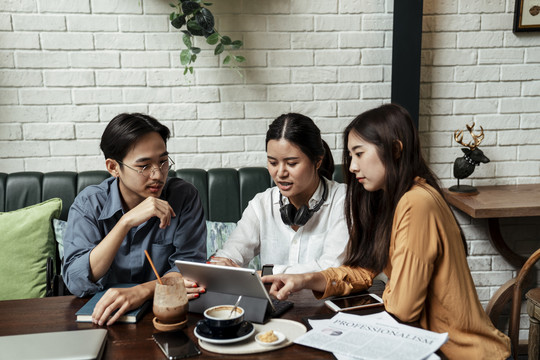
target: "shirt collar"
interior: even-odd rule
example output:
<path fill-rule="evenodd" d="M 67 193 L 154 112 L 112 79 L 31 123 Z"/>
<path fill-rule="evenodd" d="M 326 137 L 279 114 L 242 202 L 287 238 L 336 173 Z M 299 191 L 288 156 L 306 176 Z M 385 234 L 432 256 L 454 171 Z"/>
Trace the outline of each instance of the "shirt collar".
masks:
<path fill-rule="evenodd" d="M 111 182 L 109 184 L 109 195 L 105 203 L 102 211 L 99 217 L 99 220 L 103 220 L 108 219 L 112 217 L 119 211 L 123 211 L 122 202 L 119 189 L 118 178 L 116 178 Z"/>
<path fill-rule="evenodd" d="M 320 181 L 318 186 L 316 190 L 308 202 L 308 206 L 310 210 L 311 209 L 316 206 L 321 199 L 324 191 L 324 186 L 322 182 L 327 180 L 324 177 L 320 177 Z M 289 203 L 289 199 L 283 195 L 282 200 L 283 198 L 283 203 L 284 205 Z M 278 189 L 276 185 L 277 192 L 278 190 L 278 195 L 274 201 L 274 203 L 278 203 L 279 205 L 279 187 Z M 329 188 L 329 184 L 327 182 L 327 188 Z M 328 193 L 327 195 L 327 200 L 328 198 Z M 325 202 L 323 205 L 327 204 Z"/>

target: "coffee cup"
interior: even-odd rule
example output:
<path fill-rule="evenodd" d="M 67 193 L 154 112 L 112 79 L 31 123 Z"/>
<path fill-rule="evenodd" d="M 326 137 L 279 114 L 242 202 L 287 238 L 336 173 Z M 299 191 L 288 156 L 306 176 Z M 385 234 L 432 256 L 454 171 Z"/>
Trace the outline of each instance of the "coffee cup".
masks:
<path fill-rule="evenodd" d="M 240 307 L 233 308 L 235 307 L 232 305 L 219 305 L 208 308 L 204 312 L 204 322 L 206 326 L 211 333 L 213 337 L 220 338 L 230 338 L 236 336 L 244 320 L 244 309 Z"/>

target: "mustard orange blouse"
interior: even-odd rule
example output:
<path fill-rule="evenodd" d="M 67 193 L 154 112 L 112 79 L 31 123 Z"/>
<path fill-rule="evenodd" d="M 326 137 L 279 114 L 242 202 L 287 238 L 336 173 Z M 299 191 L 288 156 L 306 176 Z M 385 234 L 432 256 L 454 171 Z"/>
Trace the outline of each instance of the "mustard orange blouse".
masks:
<path fill-rule="evenodd" d="M 384 270 L 389 279 L 383 294 L 385 309 L 403 322 L 418 322 L 425 329 L 440 333 L 449 332 L 449 340 L 440 350 L 450 359 L 507 359 L 510 354 L 510 341 L 508 337 L 495 328 L 480 304 L 469 269 L 459 230 L 452 213 L 442 196 L 423 179 L 417 178 L 416 183 L 398 202 L 393 221 L 388 264 Z M 316 293 L 317 297 L 326 297 L 334 295 L 344 295 L 369 288 L 376 273 L 365 269 L 343 266 L 336 268 L 330 268 L 322 272 L 326 279 L 326 288 L 324 294 Z"/>

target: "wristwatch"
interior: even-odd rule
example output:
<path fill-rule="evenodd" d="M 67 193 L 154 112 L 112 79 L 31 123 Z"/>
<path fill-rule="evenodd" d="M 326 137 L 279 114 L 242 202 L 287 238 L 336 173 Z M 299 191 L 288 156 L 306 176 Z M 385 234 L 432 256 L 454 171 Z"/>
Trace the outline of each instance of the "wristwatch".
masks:
<path fill-rule="evenodd" d="M 272 264 L 266 264 L 262 266 L 262 270 L 261 275 L 264 276 L 269 275 L 273 275 L 273 269 L 274 265 Z"/>

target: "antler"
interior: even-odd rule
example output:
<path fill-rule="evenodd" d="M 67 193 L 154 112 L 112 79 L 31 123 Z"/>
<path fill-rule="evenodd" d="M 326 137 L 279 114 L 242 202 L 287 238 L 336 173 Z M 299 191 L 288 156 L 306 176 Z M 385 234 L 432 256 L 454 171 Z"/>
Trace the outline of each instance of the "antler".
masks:
<path fill-rule="evenodd" d="M 473 139 L 474 143 L 474 145 L 472 141 L 466 144 L 463 141 L 463 132 L 461 129 L 460 131 L 456 130 L 454 133 L 454 137 L 455 141 L 462 145 L 470 148 L 470 150 L 473 150 L 478 147 L 484 138 L 484 131 L 482 126 L 480 126 L 481 132 L 477 135 L 473 133 L 473 132 L 475 124 L 473 121 L 472 126 L 466 125 L 466 127 Z"/>

